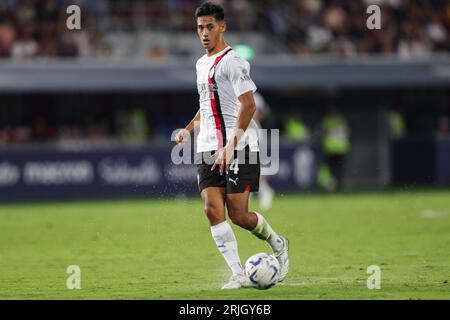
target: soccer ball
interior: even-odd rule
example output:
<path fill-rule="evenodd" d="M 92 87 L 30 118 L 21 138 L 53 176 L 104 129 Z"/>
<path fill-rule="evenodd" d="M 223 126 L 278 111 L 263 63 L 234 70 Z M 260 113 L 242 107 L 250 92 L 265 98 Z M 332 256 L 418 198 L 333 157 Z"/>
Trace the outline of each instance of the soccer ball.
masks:
<path fill-rule="evenodd" d="M 246 261 L 245 266 L 245 273 L 254 287 L 261 290 L 268 289 L 276 284 L 278 280 L 280 273 L 280 267 L 279 263 L 276 258 L 266 253 L 259 253 L 252 256 Z"/>

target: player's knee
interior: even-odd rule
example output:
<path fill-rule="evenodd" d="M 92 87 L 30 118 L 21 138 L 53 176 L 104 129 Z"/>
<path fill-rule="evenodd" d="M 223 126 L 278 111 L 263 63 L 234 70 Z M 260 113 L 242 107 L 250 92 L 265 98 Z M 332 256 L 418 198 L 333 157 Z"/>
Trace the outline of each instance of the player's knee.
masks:
<path fill-rule="evenodd" d="M 204 211 L 206 215 L 210 221 L 220 219 L 222 215 L 221 214 L 220 209 L 216 206 L 212 204 L 207 203 L 206 205 L 205 203 Z"/>

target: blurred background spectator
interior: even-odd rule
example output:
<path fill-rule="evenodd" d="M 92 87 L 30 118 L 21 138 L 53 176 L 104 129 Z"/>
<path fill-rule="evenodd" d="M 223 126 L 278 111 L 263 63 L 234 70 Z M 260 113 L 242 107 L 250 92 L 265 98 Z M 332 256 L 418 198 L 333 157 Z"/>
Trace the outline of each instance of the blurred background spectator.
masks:
<path fill-rule="evenodd" d="M 284 126 L 285 133 L 285 137 L 287 140 L 301 142 L 307 142 L 310 138 L 311 133 L 308 127 L 301 118 L 299 108 L 295 108 L 290 110 L 288 117 L 286 119 Z"/>
<path fill-rule="evenodd" d="M 392 140 L 397 140 L 401 139 L 405 137 L 407 132 L 406 129 L 406 125 L 404 117 L 400 111 L 395 109 L 391 109 L 389 113 L 389 120 L 390 136 Z"/>
<path fill-rule="evenodd" d="M 344 169 L 346 156 L 351 151 L 350 133 L 350 129 L 347 121 L 343 114 L 339 111 L 335 105 L 330 105 L 327 113 L 322 120 L 320 127 L 321 144 L 323 159 L 321 166 L 318 173 L 318 182 L 320 186 L 328 190 L 334 190 L 337 188 L 342 186 Z"/>

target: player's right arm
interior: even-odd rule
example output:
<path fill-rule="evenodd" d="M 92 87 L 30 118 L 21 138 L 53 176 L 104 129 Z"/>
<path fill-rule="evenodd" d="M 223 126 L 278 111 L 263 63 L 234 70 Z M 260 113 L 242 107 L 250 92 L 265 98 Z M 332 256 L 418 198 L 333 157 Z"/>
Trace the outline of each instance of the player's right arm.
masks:
<path fill-rule="evenodd" d="M 200 110 L 199 110 L 189 124 L 183 129 L 179 130 L 175 137 L 175 141 L 178 143 L 181 143 L 187 139 L 200 123 Z"/>

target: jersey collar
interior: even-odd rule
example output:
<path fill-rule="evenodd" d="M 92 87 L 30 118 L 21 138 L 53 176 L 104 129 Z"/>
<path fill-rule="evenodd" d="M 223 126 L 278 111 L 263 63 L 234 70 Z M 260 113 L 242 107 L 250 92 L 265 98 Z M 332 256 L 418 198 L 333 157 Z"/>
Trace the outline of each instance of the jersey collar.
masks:
<path fill-rule="evenodd" d="M 207 56 L 207 55 L 205 56 L 209 59 L 214 59 L 219 56 L 226 52 L 227 50 L 232 49 L 231 46 L 228 46 L 221 51 L 217 53 L 212 56 Z"/>

